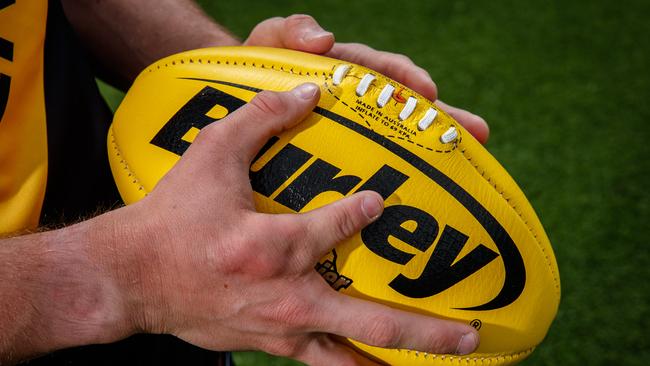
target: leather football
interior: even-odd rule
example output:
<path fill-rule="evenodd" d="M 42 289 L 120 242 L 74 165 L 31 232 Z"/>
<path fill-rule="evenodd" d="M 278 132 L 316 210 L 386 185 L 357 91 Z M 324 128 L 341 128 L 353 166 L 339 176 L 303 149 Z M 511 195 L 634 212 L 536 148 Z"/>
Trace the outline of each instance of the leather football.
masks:
<path fill-rule="evenodd" d="M 302 124 L 269 140 L 251 165 L 250 176 L 257 210 L 270 213 L 306 212 L 361 190 L 375 190 L 386 200 L 383 216 L 314 264 L 316 269 L 335 291 L 409 311 L 468 323 L 478 330 L 482 341 L 476 353 L 464 356 L 431 354 L 406 350 L 374 348 L 348 339 L 349 344 L 362 353 L 391 365 L 508 365 L 526 358 L 543 339 L 556 314 L 560 298 L 560 280 L 554 254 L 540 221 L 522 191 L 496 159 L 457 122 L 428 100 L 403 85 L 365 67 L 330 58 L 288 50 L 252 47 L 227 47 L 195 50 L 174 55 L 154 63 L 140 74 L 118 109 L 108 135 L 108 151 L 114 178 L 127 205 L 146 196 L 181 157 L 201 129 L 247 103 L 261 90 L 285 91 L 305 82 L 317 83 L 322 91 L 319 104 Z"/>

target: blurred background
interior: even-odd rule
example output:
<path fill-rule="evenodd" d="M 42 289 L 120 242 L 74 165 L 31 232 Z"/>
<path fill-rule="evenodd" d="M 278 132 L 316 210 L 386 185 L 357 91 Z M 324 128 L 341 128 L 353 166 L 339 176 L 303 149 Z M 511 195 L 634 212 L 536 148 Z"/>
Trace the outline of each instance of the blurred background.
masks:
<path fill-rule="evenodd" d="M 491 136 L 486 148 L 508 169 L 535 207 L 555 249 L 562 280 L 562 298 L 559 313 L 544 342 L 523 365 L 650 365 L 649 307 L 650 281 L 649 239 L 650 235 L 650 53 L 650 1 L 402 1 L 398 2 L 360 1 L 199 1 L 202 5 L 216 20 L 243 39 L 255 25 L 266 18 L 301 13 L 311 14 L 341 42 L 360 42 L 382 50 L 403 53 L 428 70 L 439 87 L 440 99 L 483 116 L 491 125 Z M 237 366 L 268 365 L 295 365 L 299 363 L 258 353 L 236 353 Z M 122 94 L 100 82 L 109 103 L 115 108 Z"/>

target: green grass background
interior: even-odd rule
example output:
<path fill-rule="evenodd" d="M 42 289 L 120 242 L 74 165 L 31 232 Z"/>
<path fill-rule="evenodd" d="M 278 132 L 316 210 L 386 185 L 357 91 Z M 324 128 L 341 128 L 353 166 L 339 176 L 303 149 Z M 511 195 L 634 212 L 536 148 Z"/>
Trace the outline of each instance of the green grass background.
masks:
<path fill-rule="evenodd" d="M 650 151 L 648 143 L 650 128 L 650 21 L 650 2 L 644 1 L 406 1 L 394 2 L 356 1 L 201 1 L 203 7 L 216 19 L 243 39 L 260 20 L 302 12 L 315 16 L 325 28 L 334 32 L 340 42 L 362 42 L 379 49 L 406 54 L 432 74 L 443 100 L 482 115 L 491 125 L 491 137 L 487 147 L 516 179 L 536 209 L 553 244 L 561 272 L 563 294 L 559 313 L 544 343 L 523 365 L 645 365 L 650 363 L 649 265 L 648 244 L 650 221 Z M 293 365 L 297 363 L 257 353 L 237 353 L 238 366 L 267 365 Z M 104 87 L 112 105 L 119 102 L 120 94 Z"/>

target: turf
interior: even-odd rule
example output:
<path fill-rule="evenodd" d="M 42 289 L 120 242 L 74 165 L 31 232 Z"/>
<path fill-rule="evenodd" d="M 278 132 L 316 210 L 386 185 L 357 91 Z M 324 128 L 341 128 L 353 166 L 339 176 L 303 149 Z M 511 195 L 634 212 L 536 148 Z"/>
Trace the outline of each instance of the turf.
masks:
<path fill-rule="evenodd" d="M 405 54 L 430 72 L 439 85 L 441 99 L 484 116 L 491 123 L 491 139 L 487 146 L 517 180 L 536 209 L 553 243 L 561 273 L 563 296 L 558 315 L 545 341 L 524 365 L 646 365 L 650 356 L 649 326 L 649 257 L 646 243 L 650 234 L 649 160 L 650 78 L 649 67 L 650 3 L 645 1 L 508 1 L 472 2 L 412 1 L 379 3 L 374 1 L 250 1 L 216 2 L 202 1 L 207 11 L 242 39 L 256 23 L 268 17 L 302 13 L 312 14 L 341 41 L 366 43 L 376 48 Z M 295 365 L 293 362 L 256 353 L 237 353 L 237 365 Z"/>

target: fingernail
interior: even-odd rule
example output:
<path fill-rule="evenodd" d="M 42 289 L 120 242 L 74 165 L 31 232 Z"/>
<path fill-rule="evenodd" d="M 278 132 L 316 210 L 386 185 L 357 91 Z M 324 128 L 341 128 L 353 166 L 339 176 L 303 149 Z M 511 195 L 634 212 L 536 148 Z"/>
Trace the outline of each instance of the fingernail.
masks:
<path fill-rule="evenodd" d="M 317 39 L 327 37 L 333 36 L 333 33 L 320 29 L 313 29 L 315 30 L 310 30 L 305 33 L 302 38 L 304 42 L 311 42 Z"/>
<path fill-rule="evenodd" d="M 374 195 L 369 195 L 364 198 L 362 205 L 362 209 L 363 211 L 369 219 L 373 220 L 380 216 L 383 210 L 383 203 Z"/>
<path fill-rule="evenodd" d="M 292 92 L 298 97 L 307 100 L 311 100 L 317 92 L 319 88 L 318 87 L 318 86 L 312 83 L 307 83 L 299 85 L 295 88 L 294 88 Z"/>
<path fill-rule="evenodd" d="M 459 342 L 455 353 L 458 355 L 465 355 L 471 353 L 476 349 L 478 345 L 478 341 L 477 336 L 473 333 L 467 333 L 461 337 Z"/>

